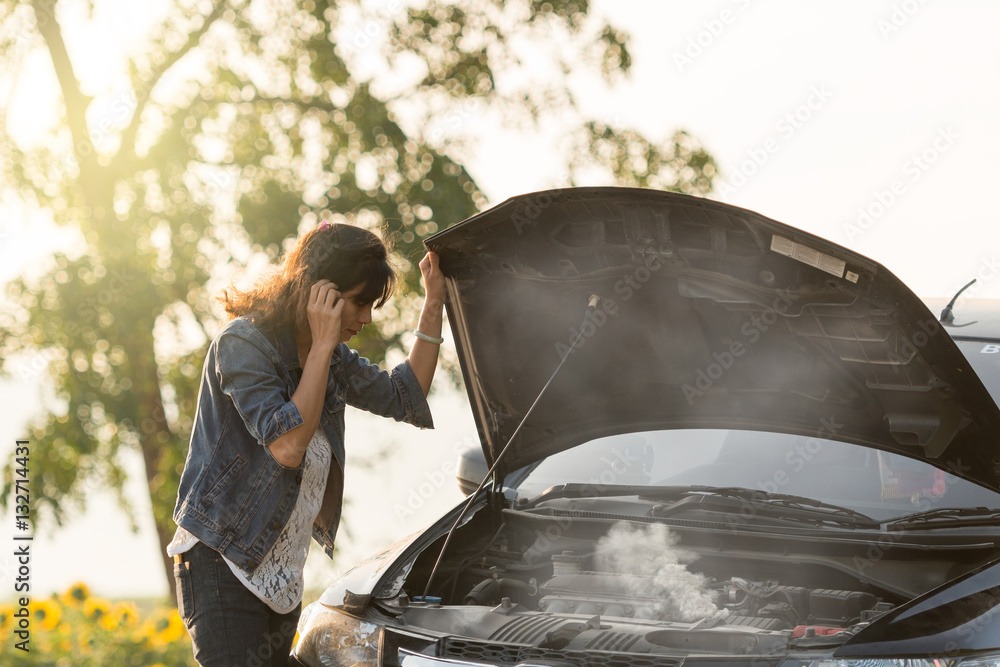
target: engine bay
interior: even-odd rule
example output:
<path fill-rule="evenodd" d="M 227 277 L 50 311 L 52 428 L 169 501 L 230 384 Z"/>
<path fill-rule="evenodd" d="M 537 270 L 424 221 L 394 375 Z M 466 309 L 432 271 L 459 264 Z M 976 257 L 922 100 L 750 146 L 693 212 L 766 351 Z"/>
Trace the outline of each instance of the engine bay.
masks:
<path fill-rule="evenodd" d="M 792 647 L 831 647 L 839 645 L 887 612 L 992 557 L 986 544 L 971 544 L 951 552 L 952 559 L 928 558 L 928 550 L 901 538 L 882 544 L 855 539 L 818 539 L 815 535 L 791 536 L 785 533 L 720 532 L 709 526 L 674 526 L 590 517 L 565 517 L 503 509 L 499 526 L 483 525 L 490 512 L 481 512 L 461 529 L 464 546 L 446 554 L 428 599 L 422 596 L 429 569 L 440 548 L 440 539 L 422 552 L 386 603 L 408 624 L 451 635 L 445 643 L 449 656 L 473 658 L 481 651 L 521 651 L 511 659 L 554 657 L 544 651 L 611 651 L 666 654 L 684 652 L 755 654 L 784 651 Z M 523 653 L 526 646 L 543 653 Z"/>
<path fill-rule="evenodd" d="M 752 581 L 737 576 L 724 580 L 711 580 L 706 583 L 719 610 L 704 618 L 715 618 L 726 623 L 769 630 L 787 630 L 799 627 L 822 627 L 825 632 L 841 631 L 893 608 L 892 603 L 880 602 L 873 594 L 863 591 L 838 590 L 785 586 L 773 581 Z M 685 621 L 685 617 L 665 612 L 661 599 L 632 596 L 626 593 L 640 586 L 653 584 L 640 577 L 592 572 L 582 572 L 577 574 L 556 576 L 541 585 L 544 595 L 538 602 L 538 610 L 553 613 L 570 613 L 665 621 Z"/>

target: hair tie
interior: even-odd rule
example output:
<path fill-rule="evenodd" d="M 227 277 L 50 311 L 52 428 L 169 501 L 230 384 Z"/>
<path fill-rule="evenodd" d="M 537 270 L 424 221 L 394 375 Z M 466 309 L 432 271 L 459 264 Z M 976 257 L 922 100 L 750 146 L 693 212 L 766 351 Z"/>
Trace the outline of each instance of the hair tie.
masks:
<path fill-rule="evenodd" d="M 324 220 L 319 224 L 318 229 L 323 230 L 328 229 L 331 225 L 329 221 L 325 220 Z"/>

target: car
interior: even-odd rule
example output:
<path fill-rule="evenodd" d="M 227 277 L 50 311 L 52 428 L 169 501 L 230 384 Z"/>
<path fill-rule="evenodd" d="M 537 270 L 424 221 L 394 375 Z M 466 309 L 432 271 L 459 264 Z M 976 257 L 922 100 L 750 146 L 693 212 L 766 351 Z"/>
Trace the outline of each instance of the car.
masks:
<path fill-rule="evenodd" d="M 819 667 L 975 667 L 1000 664 L 1000 310 L 970 301 L 928 307 L 885 267 L 848 249 L 748 210 L 706 199 L 647 189 L 601 187 L 551 190 L 518 196 L 428 238 L 425 245 L 439 254 L 448 289 L 448 316 L 486 462 L 459 467 L 467 499 L 425 530 L 389 547 L 355 567 L 303 610 L 294 655 L 299 664 L 422 667 L 501 665 L 628 667 L 690 664 Z"/>

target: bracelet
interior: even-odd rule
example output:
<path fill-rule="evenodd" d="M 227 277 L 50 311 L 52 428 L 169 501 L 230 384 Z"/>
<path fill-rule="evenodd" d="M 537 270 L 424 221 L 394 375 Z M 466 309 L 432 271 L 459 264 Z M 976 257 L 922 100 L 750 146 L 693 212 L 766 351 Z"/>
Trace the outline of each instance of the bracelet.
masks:
<path fill-rule="evenodd" d="M 445 341 L 443 337 L 435 337 L 425 334 L 418 330 L 414 330 L 414 335 L 418 338 L 424 341 L 435 344 L 441 344 Z"/>

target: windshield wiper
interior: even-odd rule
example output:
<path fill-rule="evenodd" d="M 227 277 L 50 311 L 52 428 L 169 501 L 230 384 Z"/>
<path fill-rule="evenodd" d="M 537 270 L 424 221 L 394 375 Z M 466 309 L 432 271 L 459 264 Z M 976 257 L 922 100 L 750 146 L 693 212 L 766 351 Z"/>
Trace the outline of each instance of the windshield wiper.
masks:
<path fill-rule="evenodd" d="M 519 509 L 524 509 L 534 507 L 542 502 L 560 498 L 591 498 L 621 496 L 645 496 L 652 489 L 657 491 L 672 492 L 682 496 L 690 487 L 685 486 L 667 487 L 652 487 L 643 485 L 600 484 L 585 483 L 568 483 L 552 486 L 530 500 L 525 499 L 518 502 Z"/>
<path fill-rule="evenodd" d="M 942 527 L 988 525 L 1000 525 L 1000 509 L 983 507 L 941 507 L 906 515 L 884 522 L 888 530 L 900 530 L 916 526 L 937 528 Z"/>
<path fill-rule="evenodd" d="M 588 483 L 569 483 L 551 487 L 534 498 L 519 504 L 520 509 L 534 507 L 542 502 L 558 498 L 577 498 L 623 496 L 637 496 L 641 499 L 655 499 L 660 500 L 672 498 L 684 499 L 701 494 L 718 497 L 731 498 L 741 501 L 740 507 L 734 506 L 728 509 L 740 510 L 745 502 L 756 510 L 764 510 L 768 517 L 836 523 L 854 527 L 879 528 L 879 522 L 857 511 L 806 497 L 774 493 L 742 487 L 723 487 L 700 485 L 666 486 L 622 485 L 599 485 Z M 658 516 L 694 509 L 694 505 L 678 503 L 662 509 Z"/>
<path fill-rule="evenodd" d="M 722 487 L 693 485 L 685 488 L 692 493 L 703 493 L 715 496 L 734 498 L 757 509 L 766 508 L 769 516 L 792 519 L 816 520 L 866 528 L 878 528 L 881 524 L 872 518 L 855 510 L 802 496 L 774 493 L 742 487 Z M 643 492 L 642 497 L 656 497 L 655 489 L 653 494 Z"/>

